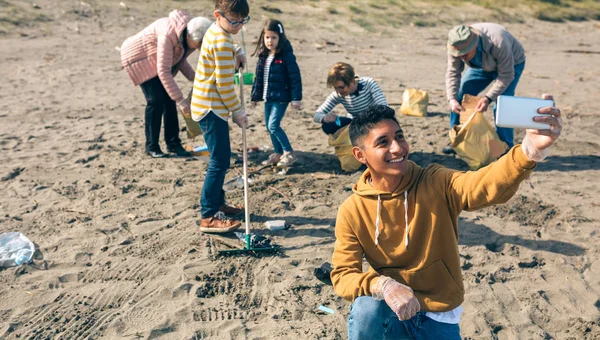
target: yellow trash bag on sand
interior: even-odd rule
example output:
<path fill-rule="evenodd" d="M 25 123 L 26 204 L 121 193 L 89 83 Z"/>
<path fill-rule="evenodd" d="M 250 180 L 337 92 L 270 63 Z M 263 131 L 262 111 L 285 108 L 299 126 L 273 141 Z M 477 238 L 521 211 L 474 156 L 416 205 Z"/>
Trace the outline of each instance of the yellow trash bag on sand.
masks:
<path fill-rule="evenodd" d="M 457 126 L 450 130 L 449 134 L 452 146 L 460 158 L 467 163 L 471 170 L 476 170 L 491 163 L 499 157 L 508 149 L 508 145 L 504 142 L 500 140 L 495 130 L 484 116 L 482 112 L 473 112 L 466 122 Z"/>
<path fill-rule="evenodd" d="M 422 117 L 427 116 L 427 108 L 429 99 L 427 91 L 410 88 L 406 88 L 403 93 L 401 106 L 400 110 L 403 115 L 414 116 Z"/>
<path fill-rule="evenodd" d="M 359 161 L 355 159 L 352 153 L 352 145 L 349 136 L 349 125 L 345 126 L 337 131 L 332 135 L 329 135 L 329 146 L 334 147 L 335 153 L 338 158 L 340 162 L 341 168 L 345 171 L 354 171 L 358 169 L 362 165 Z"/>
<path fill-rule="evenodd" d="M 199 125 L 199 122 L 194 121 L 191 117 L 191 115 L 189 118 L 184 116 L 182 112 L 178 109 L 185 122 L 186 126 L 187 138 L 191 139 L 197 136 L 202 135 L 202 131 Z M 193 89 L 191 89 L 189 94 L 186 100 L 191 103 L 192 93 L 193 93 Z"/>

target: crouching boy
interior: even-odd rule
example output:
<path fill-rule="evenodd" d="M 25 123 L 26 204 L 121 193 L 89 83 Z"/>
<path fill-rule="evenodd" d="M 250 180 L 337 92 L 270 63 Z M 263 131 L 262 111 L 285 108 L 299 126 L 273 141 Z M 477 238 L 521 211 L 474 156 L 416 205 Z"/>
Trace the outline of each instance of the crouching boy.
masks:
<path fill-rule="evenodd" d="M 348 320 L 349 339 L 460 339 L 459 325 L 464 294 L 458 247 L 458 218 L 462 210 L 473 210 L 505 202 L 511 198 L 539 161 L 543 160 L 548 149 L 560 134 L 561 126 L 560 111 L 554 107 L 546 107 L 539 110 L 542 115 L 534 120 L 552 125 L 549 130 L 528 130 L 521 144 L 515 146 L 497 161 L 475 172 L 461 172 L 433 164 L 424 169 L 409 160 L 409 145 L 392 109 L 382 105 L 373 105 L 350 123 L 350 137 L 355 158 L 368 167 L 353 188 L 353 193 L 339 208 L 335 229 L 336 239 L 332 262 L 334 267 L 331 276 L 335 291 L 340 296 L 353 302 Z M 363 255 L 371 266 L 367 272 L 362 271 Z"/>

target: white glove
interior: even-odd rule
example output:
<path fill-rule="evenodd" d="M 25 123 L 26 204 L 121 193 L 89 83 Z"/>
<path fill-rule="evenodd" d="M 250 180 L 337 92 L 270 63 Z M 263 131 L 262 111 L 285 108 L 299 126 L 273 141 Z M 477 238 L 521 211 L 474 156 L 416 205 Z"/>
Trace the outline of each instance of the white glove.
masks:
<path fill-rule="evenodd" d="M 453 99 L 449 101 L 449 104 L 451 111 L 455 113 L 459 113 L 465 110 L 456 99 Z"/>
<path fill-rule="evenodd" d="M 398 317 L 402 321 L 410 319 L 420 311 L 420 305 L 412 289 L 409 287 L 400 283 L 389 277 L 381 275 L 372 288 L 372 298 L 379 300 L 384 300 L 390 308 Z"/>
<path fill-rule="evenodd" d="M 552 107 L 544 107 L 537 110 L 542 116 L 535 117 L 534 121 L 542 123 L 546 123 L 550 125 L 550 129 L 537 130 L 535 129 L 526 129 L 526 134 L 522 142 L 521 147 L 524 154 L 532 161 L 541 162 L 550 154 L 550 148 L 554 143 L 556 139 L 560 137 L 563 122 L 561 116 L 561 110 L 553 105 Z M 549 94 L 543 94 L 541 99 L 553 100 L 553 96 Z"/>
<path fill-rule="evenodd" d="M 533 147 L 531 139 L 526 136 L 522 142 L 521 147 L 523 152 L 526 156 L 529 159 L 536 162 L 541 162 L 551 153 L 549 148 L 541 150 L 537 149 L 538 148 Z"/>
<path fill-rule="evenodd" d="M 334 122 L 336 120 L 337 116 L 334 112 L 330 112 L 323 118 L 323 122 L 327 123 Z"/>
<path fill-rule="evenodd" d="M 245 68 L 247 61 L 246 55 L 243 52 L 241 53 L 236 54 L 235 61 L 235 65 L 236 69 L 245 69 Z"/>
<path fill-rule="evenodd" d="M 188 100 L 184 98 L 185 99 L 180 100 L 177 104 L 178 109 L 180 110 L 184 117 L 189 118 L 191 117 L 191 108 L 190 103 Z"/>
<path fill-rule="evenodd" d="M 232 116 L 233 121 L 241 128 L 245 126 L 247 126 L 248 121 L 246 112 L 244 111 L 246 110 L 242 110 L 240 113 L 234 114 Z"/>
<path fill-rule="evenodd" d="M 300 101 L 292 101 L 291 104 L 292 108 L 296 109 L 297 110 L 301 110 L 303 107 L 302 102 Z"/>

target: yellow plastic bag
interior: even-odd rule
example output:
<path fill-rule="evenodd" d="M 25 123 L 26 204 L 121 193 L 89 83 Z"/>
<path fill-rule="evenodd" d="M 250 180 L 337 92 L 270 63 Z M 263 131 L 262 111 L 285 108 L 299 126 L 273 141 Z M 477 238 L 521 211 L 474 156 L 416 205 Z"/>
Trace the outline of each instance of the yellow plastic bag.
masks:
<path fill-rule="evenodd" d="M 197 136 L 202 135 L 202 131 L 199 125 L 199 122 L 194 121 L 191 117 L 185 117 L 182 112 L 178 110 L 184 119 L 186 126 L 187 138 L 191 139 Z M 191 89 L 189 94 L 186 100 L 191 103 L 192 93 L 193 95 L 193 89 Z"/>
<path fill-rule="evenodd" d="M 412 88 L 408 88 L 404 90 L 402 97 L 402 102 L 400 110 L 403 115 L 414 116 L 422 117 L 427 116 L 427 108 L 429 99 L 427 91 Z"/>
<path fill-rule="evenodd" d="M 508 149 L 508 145 L 504 142 L 500 140 L 495 130 L 490 124 L 481 112 L 474 112 L 465 123 L 454 127 L 449 133 L 451 144 L 459 157 L 467 163 L 471 170 L 475 170 L 487 165 L 494 161 Z"/>
<path fill-rule="evenodd" d="M 187 137 L 191 139 L 197 136 L 202 135 L 202 131 L 200 127 L 199 123 L 190 118 L 185 117 L 182 113 L 182 116 L 184 119 L 186 126 Z"/>
<path fill-rule="evenodd" d="M 352 153 L 352 145 L 349 136 L 349 125 L 348 125 L 338 130 L 335 134 L 329 136 L 329 146 L 334 147 L 335 153 L 338 158 L 340 162 L 341 168 L 345 171 L 354 171 L 358 169 L 362 165 L 359 161 L 355 159 Z"/>

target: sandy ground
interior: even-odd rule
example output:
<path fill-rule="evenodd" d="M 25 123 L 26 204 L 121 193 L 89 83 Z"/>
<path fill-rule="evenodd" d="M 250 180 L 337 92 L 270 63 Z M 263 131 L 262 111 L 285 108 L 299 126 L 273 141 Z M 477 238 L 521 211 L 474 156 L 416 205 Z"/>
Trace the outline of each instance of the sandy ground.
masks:
<path fill-rule="evenodd" d="M 211 1 L 185 1 L 127 2 L 127 9 L 117 2 L 41 1 L 35 2 L 1 1 L 5 12 L 16 6 L 23 15 L 19 26 L 0 36 L 0 178 L 0 232 L 23 231 L 39 248 L 32 265 L 0 271 L 0 339 L 106 338 L 111 339 L 346 339 L 346 320 L 351 304 L 337 297 L 330 285 L 315 278 L 312 270 L 332 258 L 336 212 L 360 174 L 342 172 L 325 136 L 311 120 L 312 113 L 329 92 L 325 85 L 326 71 L 337 60 L 352 63 L 360 75 L 376 77 L 392 106 L 398 109 L 404 87 L 428 89 L 431 101 L 427 118 L 400 117 L 411 146 L 411 159 L 423 166 L 433 162 L 466 171 L 465 162 L 439 152 L 447 142 L 448 113 L 444 95 L 445 37 L 447 29 L 463 20 L 471 22 L 487 18 L 483 9 L 468 17 L 448 6 L 432 12 L 445 20 L 436 26 L 396 25 L 370 33 L 341 14 L 330 14 L 316 1 L 270 3 L 255 0 L 245 38 L 250 51 L 266 16 L 275 16 L 285 23 L 302 71 L 305 109 L 299 113 L 290 109 L 282 123 L 302 161 L 285 177 L 264 170 L 254 177 L 250 196 L 252 228 L 284 248 L 280 256 L 216 258 L 217 249 L 240 245 L 234 237 L 213 237 L 198 232 L 198 200 L 206 166 L 203 160 L 151 159 L 143 154 L 144 99 L 140 89 L 132 86 L 121 68 L 117 49 L 124 39 L 174 8 L 188 9 L 197 15 L 211 15 Z M 470 339 L 600 339 L 600 287 L 599 182 L 600 168 L 598 100 L 600 96 L 600 25 L 596 22 L 556 24 L 525 19 L 522 23 L 505 23 L 527 50 L 527 66 L 516 93 L 529 97 L 551 92 L 565 115 L 565 127 L 551 157 L 540 165 L 509 203 L 460 216 L 460 247 L 466 291 L 465 310 L 460 324 L 463 337 Z M 260 108 L 251 112 L 249 145 L 269 145 Z M 263 227 L 264 221 L 284 218 L 292 228 L 271 233 Z M 268 153 L 251 153 L 250 167 L 255 170 Z M 231 130 L 233 149 L 241 147 L 240 130 L 236 127 Z M 230 202 L 242 203 L 241 190 L 228 194 Z M 334 315 L 317 313 L 319 304 L 333 308 Z M 235 176 L 242 166 L 237 157 L 228 176 Z M 192 85 L 179 76 L 180 83 L 186 93 Z M 597 51 L 593 53 L 566 53 L 570 50 Z M 196 53 L 189 58 L 193 66 L 197 60 Z M 275 6 L 284 13 L 273 14 Z"/>

